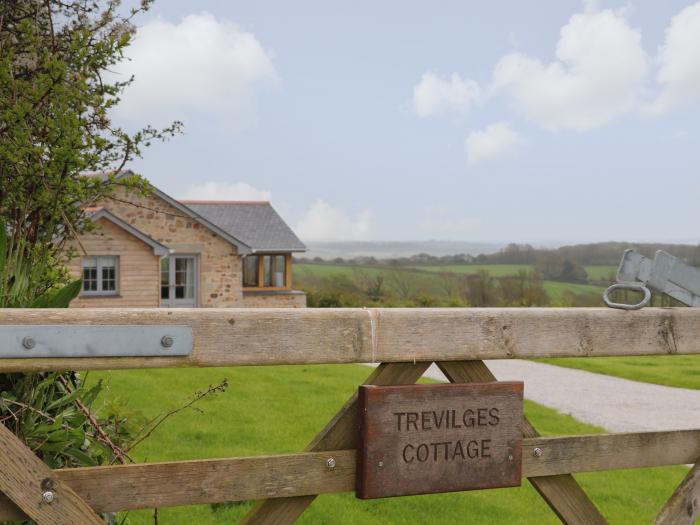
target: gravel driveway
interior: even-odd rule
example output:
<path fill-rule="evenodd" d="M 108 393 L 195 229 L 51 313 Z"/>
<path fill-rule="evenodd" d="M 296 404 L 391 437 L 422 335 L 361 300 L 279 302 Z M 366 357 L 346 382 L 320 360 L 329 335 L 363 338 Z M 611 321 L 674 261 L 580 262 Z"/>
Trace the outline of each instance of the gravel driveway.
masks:
<path fill-rule="evenodd" d="M 579 420 L 602 427 L 612 432 L 625 432 L 700 428 L 700 390 L 683 389 L 633 381 L 589 372 L 522 360 L 495 360 L 485 362 L 499 380 L 524 380 L 526 398 L 574 417 Z M 432 365 L 425 375 L 440 380 L 446 379 L 436 366 Z"/>

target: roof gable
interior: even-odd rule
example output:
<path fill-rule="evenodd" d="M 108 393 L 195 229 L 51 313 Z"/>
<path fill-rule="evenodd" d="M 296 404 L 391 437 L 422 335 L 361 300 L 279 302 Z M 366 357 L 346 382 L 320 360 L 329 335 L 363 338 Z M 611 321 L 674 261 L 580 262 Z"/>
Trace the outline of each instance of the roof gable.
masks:
<path fill-rule="evenodd" d="M 100 207 L 100 208 L 86 210 L 92 221 L 96 222 L 98 220 L 103 219 L 109 221 L 143 242 L 151 247 L 156 256 L 165 256 L 170 253 L 168 248 L 150 237 L 136 228 L 122 220 L 104 208 Z"/>
<path fill-rule="evenodd" d="M 153 186 L 153 193 L 158 197 L 179 211 L 195 220 L 203 226 L 221 237 L 235 246 L 239 254 L 249 253 L 253 251 L 249 245 L 241 240 L 238 236 L 226 231 L 199 214 L 195 211 Z M 115 177 L 118 179 L 136 175 L 132 170 L 125 170 Z M 91 176 L 106 178 L 107 174 L 91 174 Z"/>

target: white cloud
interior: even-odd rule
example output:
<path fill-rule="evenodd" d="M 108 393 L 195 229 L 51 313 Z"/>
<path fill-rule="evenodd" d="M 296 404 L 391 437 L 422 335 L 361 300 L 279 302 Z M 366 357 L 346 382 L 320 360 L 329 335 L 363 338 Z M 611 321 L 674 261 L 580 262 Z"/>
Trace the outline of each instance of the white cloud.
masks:
<path fill-rule="evenodd" d="M 260 200 L 269 201 L 271 198 L 271 192 L 266 190 L 260 190 L 245 182 L 215 182 L 211 181 L 198 185 L 189 186 L 182 198 L 184 200 L 188 199 L 195 200 L 244 200 L 255 201 Z"/>
<path fill-rule="evenodd" d="M 492 123 L 483 130 L 474 131 L 469 134 L 465 141 L 465 147 L 467 155 L 467 160 L 469 164 L 473 165 L 483 160 L 487 160 L 511 154 L 522 141 L 518 133 L 514 131 L 508 123 Z"/>
<path fill-rule="evenodd" d="M 659 50 L 659 70 L 656 77 L 657 81 L 662 87 L 662 92 L 651 108 L 653 113 L 662 113 L 677 107 L 685 105 L 700 99 L 700 1 L 682 10 L 672 18 L 669 26 L 666 30 L 665 41 Z"/>
<path fill-rule="evenodd" d="M 300 238 L 305 241 L 353 241 L 368 240 L 373 237 L 374 229 L 374 216 L 371 210 L 364 210 L 353 217 L 342 210 L 334 207 L 322 199 L 317 199 L 312 205 L 296 226 L 295 231 Z"/>
<path fill-rule="evenodd" d="M 480 88 L 475 81 L 468 79 L 462 79 L 458 74 L 454 73 L 448 78 L 442 78 L 431 72 L 427 72 L 422 75 L 421 81 L 414 87 L 413 103 L 415 112 L 421 117 L 435 116 L 451 112 L 465 112 L 480 99 Z"/>
<path fill-rule="evenodd" d="M 252 33 L 246 32 L 230 21 L 217 19 L 209 13 L 187 15 L 175 24 L 158 18 L 139 28 L 132 44 L 125 53 L 132 60 L 125 60 L 115 68 L 115 78 L 126 80 L 132 73 L 136 80 L 127 88 L 117 109 L 117 114 L 128 119 L 136 116 L 140 120 L 176 119 L 191 111 L 203 111 L 230 120 L 245 119 L 250 116 L 254 94 L 260 86 L 276 82 L 277 76 L 270 54 Z"/>
<path fill-rule="evenodd" d="M 524 115 L 549 129 L 564 129 L 585 130 L 605 124 L 613 119 L 639 109 L 648 72 L 648 59 L 641 45 L 641 32 L 630 26 L 623 13 L 597 9 L 595 2 L 588 2 L 583 13 L 574 14 L 561 30 L 556 49 L 556 60 L 548 64 L 521 53 L 512 53 L 502 57 L 494 69 L 493 86 L 495 90 L 504 92 Z"/>

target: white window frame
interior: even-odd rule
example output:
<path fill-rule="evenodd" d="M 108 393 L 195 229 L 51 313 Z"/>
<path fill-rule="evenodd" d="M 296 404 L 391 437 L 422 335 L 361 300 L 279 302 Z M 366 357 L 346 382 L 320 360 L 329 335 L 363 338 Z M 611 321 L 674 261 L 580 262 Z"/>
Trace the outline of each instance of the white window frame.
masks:
<path fill-rule="evenodd" d="M 119 295 L 119 257 L 114 255 L 94 255 L 83 257 L 81 261 L 81 277 L 84 275 L 85 259 L 95 259 L 95 264 L 97 271 L 97 290 L 85 290 L 83 285 L 81 295 L 86 296 L 115 296 Z M 102 276 L 103 262 L 102 260 L 107 258 L 113 260 L 113 265 L 115 269 L 115 290 L 103 290 L 103 280 Z"/>

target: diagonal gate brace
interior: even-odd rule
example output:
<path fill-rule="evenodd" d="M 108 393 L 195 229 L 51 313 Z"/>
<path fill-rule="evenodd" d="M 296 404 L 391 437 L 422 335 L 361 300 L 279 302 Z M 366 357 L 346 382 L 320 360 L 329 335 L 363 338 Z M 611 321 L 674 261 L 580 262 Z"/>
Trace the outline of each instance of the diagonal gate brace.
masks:
<path fill-rule="evenodd" d="M 50 468 L 45 464 L 5 426 L 0 423 L 0 490 L 34 521 L 39 525 L 61 525 L 70 524 L 105 525 L 98 514 L 66 484 L 58 480 Z"/>

